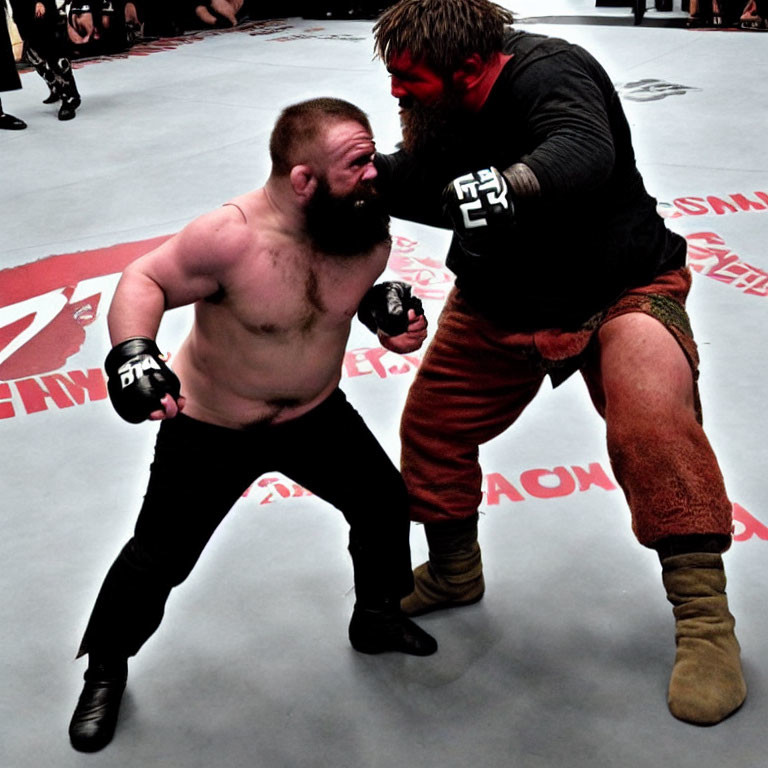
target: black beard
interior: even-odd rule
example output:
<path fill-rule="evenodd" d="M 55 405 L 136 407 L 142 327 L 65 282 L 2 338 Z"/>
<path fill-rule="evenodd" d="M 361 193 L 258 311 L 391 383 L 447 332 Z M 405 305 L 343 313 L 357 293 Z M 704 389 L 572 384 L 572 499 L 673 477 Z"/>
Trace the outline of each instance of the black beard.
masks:
<path fill-rule="evenodd" d="M 389 240 L 389 215 L 375 188 L 372 183 L 361 182 L 350 194 L 343 196 L 333 195 L 326 180 L 320 177 L 317 189 L 305 209 L 305 228 L 315 247 L 322 252 L 332 255 L 349 256 L 370 252 L 375 246 Z"/>
<path fill-rule="evenodd" d="M 403 140 L 402 145 L 407 152 L 422 161 L 444 164 L 449 159 L 466 152 L 470 141 L 471 127 L 476 121 L 475 116 L 461 108 L 461 95 L 455 91 L 446 91 L 446 95 L 437 104 L 425 106 L 408 97 L 401 99 L 401 123 Z"/>

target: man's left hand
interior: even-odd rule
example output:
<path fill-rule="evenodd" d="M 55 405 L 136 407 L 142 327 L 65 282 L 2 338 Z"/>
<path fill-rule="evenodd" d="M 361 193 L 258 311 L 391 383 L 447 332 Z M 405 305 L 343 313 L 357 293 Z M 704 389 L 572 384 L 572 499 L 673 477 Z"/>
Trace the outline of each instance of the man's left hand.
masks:
<path fill-rule="evenodd" d="M 405 332 L 395 336 L 391 336 L 379 330 L 377 335 L 382 346 L 390 351 L 402 354 L 413 352 L 420 348 L 427 337 L 427 328 L 428 324 L 424 314 L 418 314 L 412 309 L 408 309 L 408 326 Z"/>
<path fill-rule="evenodd" d="M 376 333 L 381 330 L 388 336 L 398 336 L 408 332 L 410 326 L 409 319 L 411 309 L 417 315 L 423 314 L 423 307 L 420 299 L 412 295 L 411 286 L 403 281 L 387 281 L 376 284 L 369 289 L 359 305 L 357 314 L 358 318 L 371 332 Z"/>

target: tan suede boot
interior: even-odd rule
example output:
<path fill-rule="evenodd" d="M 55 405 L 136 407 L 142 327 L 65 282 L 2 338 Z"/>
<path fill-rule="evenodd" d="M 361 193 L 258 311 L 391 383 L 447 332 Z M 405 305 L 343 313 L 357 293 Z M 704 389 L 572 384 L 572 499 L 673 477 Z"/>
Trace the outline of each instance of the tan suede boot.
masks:
<path fill-rule="evenodd" d="M 480 548 L 477 539 L 478 514 L 469 518 L 439 523 L 426 523 L 424 527 L 429 548 L 429 560 L 414 569 L 415 590 L 401 601 L 401 610 L 407 615 L 414 616 L 445 608 L 464 606 L 478 602 L 484 594 L 484 583 Z"/>
<path fill-rule="evenodd" d="M 726 580 L 721 555 L 712 553 L 689 553 L 662 558 L 662 577 L 676 620 L 676 658 L 669 685 L 668 702 L 671 713 L 680 720 L 699 725 L 712 725 L 721 721 L 737 710 L 745 700 L 746 688 L 740 661 L 740 647 L 734 633 L 734 619 L 729 611 L 725 590 Z"/>

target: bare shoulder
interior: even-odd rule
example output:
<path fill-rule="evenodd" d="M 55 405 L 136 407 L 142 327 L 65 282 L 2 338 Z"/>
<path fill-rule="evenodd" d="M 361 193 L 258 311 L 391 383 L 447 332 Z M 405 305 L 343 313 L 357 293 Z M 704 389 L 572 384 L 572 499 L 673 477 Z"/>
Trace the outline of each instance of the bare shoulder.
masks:
<path fill-rule="evenodd" d="M 235 197 L 222 204 L 222 208 L 230 213 L 236 212 L 240 215 L 240 219 L 243 223 L 253 225 L 264 217 L 264 208 L 266 204 L 265 189 L 261 188 Z"/>
<path fill-rule="evenodd" d="M 233 205 L 224 205 L 194 219 L 179 234 L 179 245 L 187 260 L 192 263 L 198 262 L 221 268 L 233 263 L 249 251 L 253 237 L 253 230 L 239 208 Z"/>

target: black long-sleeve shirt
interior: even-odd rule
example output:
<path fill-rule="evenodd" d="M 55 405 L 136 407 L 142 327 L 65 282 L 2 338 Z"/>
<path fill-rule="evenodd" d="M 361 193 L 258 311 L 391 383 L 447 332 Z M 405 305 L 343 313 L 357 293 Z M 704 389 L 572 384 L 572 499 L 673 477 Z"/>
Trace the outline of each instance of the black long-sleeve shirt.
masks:
<path fill-rule="evenodd" d="M 517 201 L 517 224 L 512 235 L 484 260 L 463 257 L 454 237 L 447 261 L 462 295 L 474 308 L 510 329 L 573 328 L 611 304 L 626 289 L 651 282 L 659 272 L 684 265 L 686 245 L 683 239 L 669 231 L 656 211 L 656 200 L 647 193 L 636 165 L 629 128 L 619 98 L 606 72 L 586 50 L 562 40 L 510 30 L 503 51 L 511 55 L 469 131 L 456 149 L 436 162 L 422 163 L 404 152 L 377 156 L 380 184 L 393 216 L 437 226 L 449 226 L 441 211 L 441 189 L 456 176 L 492 165 L 502 170 L 519 161 L 529 166 L 540 182 L 541 196 Z"/>

